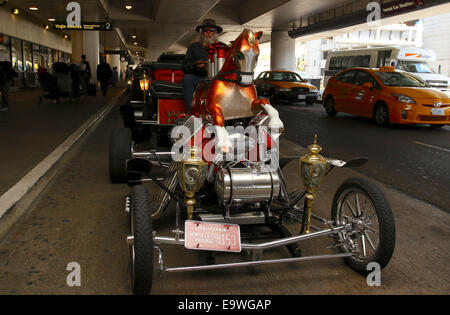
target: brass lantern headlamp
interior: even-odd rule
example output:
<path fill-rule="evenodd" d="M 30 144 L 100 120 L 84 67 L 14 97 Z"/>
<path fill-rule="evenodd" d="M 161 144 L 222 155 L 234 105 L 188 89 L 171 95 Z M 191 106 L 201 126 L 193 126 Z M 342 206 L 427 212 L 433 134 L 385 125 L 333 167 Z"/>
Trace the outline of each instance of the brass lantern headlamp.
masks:
<path fill-rule="evenodd" d="M 150 82 L 146 74 L 144 72 L 144 75 L 142 79 L 140 81 L 140 89 L 143 91 L 148 91 L 150 83 Z"/>
<path fill-rule="evenodd" d="M 202 156 L 202 152 L 199 148 L 192 146 L 189 151 L 187 156 L 183 157 L 183 159 L 177 163 L 177 173 L 178 181 L 181 187 L 185 194 L 185 201 L 187 206 L 188 212 L 188 220 L 192 219 L 194 209 L 195 201 L 195 193 L 199 191 L 203 185 L 207 176 L 208 166 L 207 162 L 203 161 Z"/>
<path fill-rule="evenodd" d="M 324 176 L 325 176 L 327 165 L 326 159 L 319 154 L 322 149 L 317 143 L 317 135 L 315 135 L 313 144 L 308 146 L 309 153 L 300 159 L 299 168 L 299 174 L 303 184 L 307 192 L 305 196 L 305 203 L 303 215 L 303 220 L 301 233 L 310 234 L 310 226 L 312 207 L 313 202 L 316 197 L 314 193 L 319 187 Z"/>
<path fill-rule="evenodd" d="M 309 153 L 301 158 L 300 163 L 299 171 L 302 182 L 308 192 L 313 193 L 317 189 L 318 189 L 325 174 L 327 163 L 326 159 L 319 154 L 323 150 L 317 143 L 317 135 L 315 135 L 314 142 L 313 144 L 308 146 Z"/>

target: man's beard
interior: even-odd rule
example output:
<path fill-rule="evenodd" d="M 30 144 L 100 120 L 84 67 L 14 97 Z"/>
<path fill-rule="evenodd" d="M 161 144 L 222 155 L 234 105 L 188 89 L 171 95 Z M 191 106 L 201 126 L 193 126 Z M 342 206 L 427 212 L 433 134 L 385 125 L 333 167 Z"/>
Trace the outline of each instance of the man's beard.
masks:
<path fill-rule="evenodd" d="M 208 36 L 202 35 L 200 40 L 203 45 L 206 46 L 207 46 L 216 42 L 217 42 L 217 34 L 213 35 L 215 36 Z"/>

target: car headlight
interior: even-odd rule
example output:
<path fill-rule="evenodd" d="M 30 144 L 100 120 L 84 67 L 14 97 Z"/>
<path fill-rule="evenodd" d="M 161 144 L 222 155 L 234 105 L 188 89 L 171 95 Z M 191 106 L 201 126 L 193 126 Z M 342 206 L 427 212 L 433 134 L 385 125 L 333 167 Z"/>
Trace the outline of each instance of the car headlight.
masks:
<path fill-rule="evenodd" d="M 315 135 L 314 144 L 308 146 L 309 154 L 305 155 L 300 159 L 299 172 L 300 177 L 304 186 L 307 191 L 313 193 L 317 189 L 318 189 L 326 171 L 327 163 L 326 159 L 322 157 L 319 153 L 322 149 L 317 143 L 317 135 Z"/>
<path fill-rule="evenodd" d="M 184 192 L 192 194 L 198 192 L 203 185 L 206 178 L 208 163 L 202 160 L 201 150 L 193 146 L 188 153 L 188 156 L 184 157 L 181 161 L 177 163 L 177 171 L 178 181 L 181 187 Z"/>
<path fill-rule="evenodd" d="M 193 220 L 194 210 L 196 202 L 195 197 L 195 193 L 199 191 L 203 185 L 207 176 L 208 163 L 202 160 L 202 150 L 192 146 L 189 152 L 187 157 L 186 155 L 181 161 L 177 162 L 177 176 L 178 182 L 182 189 L 185 195 L 185 204 L 187 208 L 187 212 L 188 220 Z"/>
<path fill-rule="evenodd" d="M 313 86 L 311 86 L 310 89 L 310 91 L 312 91 L 316 92 L 318 90 L 317 87 Z"/>
<path fill-rule="evenodd" d="M 404 103 L 416 104 L 416 103 L 411 97 L 404 95 L 402 95 L 392 94 L 396 101 Z"/>

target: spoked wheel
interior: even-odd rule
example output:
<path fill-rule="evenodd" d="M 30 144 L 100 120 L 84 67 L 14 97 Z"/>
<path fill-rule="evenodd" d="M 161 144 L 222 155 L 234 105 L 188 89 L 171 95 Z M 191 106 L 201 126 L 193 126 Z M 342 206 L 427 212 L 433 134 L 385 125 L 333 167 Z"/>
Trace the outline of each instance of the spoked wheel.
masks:
<path fill-rule="evenodd" d="M 110 179 L 112 183 L 123 183 L 127 182 L 127 178 L 126 161 L 131 158 L 132 153 L 131 150 L 132 143 L 131 130 L 127 128 L 117 128 L 112 130 L 110 134 L 109 147 L 109 169 Z"/>
<path fill-rule="evenodd" d="M 153 246 L 152 223 L 150 208 L 149 196 L 145 187 L 140 185 L 132 187 L 130 199 L 131 199 L 130 218 L 130 236 L 134 237 L 130 243 L 131 280 L 133 293 L 139 295 L 149 294 L 152 288 L 153 270 Z"/>
<path fill-rule="evenodd" d="M 337 240 L 340 249 L 344 252 L 354 252 L 353 256 L 346 258 L 346 263 L 353 269 L 363 274 L 368 274 L 367 265 L 372 262 L 378 263 L 382 269 L 388 264 L 393 254 L 396 236 L 394 218 L 390 207 L 383 193 L 373 184 L 367 180 L 356 178 L 352 178 L 347 180 L 340 186 L 335 195 L 332 206 L 331 217 L 336 226 L 349 225 L 349 229 L 343 231 L 338 234 Z"/>

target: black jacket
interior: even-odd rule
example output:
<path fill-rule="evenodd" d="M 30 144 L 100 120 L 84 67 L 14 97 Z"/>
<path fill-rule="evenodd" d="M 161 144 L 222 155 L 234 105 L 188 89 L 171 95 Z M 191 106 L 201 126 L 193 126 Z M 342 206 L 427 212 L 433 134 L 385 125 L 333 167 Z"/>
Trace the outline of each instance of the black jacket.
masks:
<path fill-rule="evenodd" d="M 197 41 L 189 46 L 183 61 L 182 64 L 182 69 L 185 74 L 194 74 L 202 77 L 208 74 L 207 70 L 201 70 L 197 68 L 193 63 L 200 60 L 208 62 L 208 50 Z"/>
<path fill-rule="evenodd" d="M 2 69 L 3 74 L 5 77 L 7 81 L 12 81 L 14 77 L 18 76 L 17 75 L 15 71 L 13 70 L 11 62 L 7 61 L 2 61 L 1 63 L 0 61 L 0 66 Z"/>
<path fill-rule="evenodd" d="M 112 75 L 112 71 L 110 65 L 107 63 L 102 63 L 97 66 L 97 80 L 100 81 L 108 81 L 111 79 Z"/>

